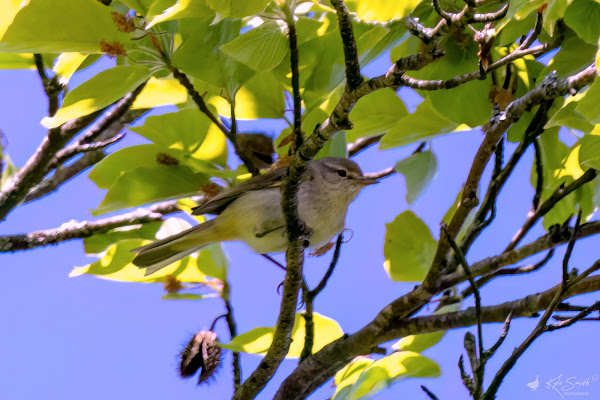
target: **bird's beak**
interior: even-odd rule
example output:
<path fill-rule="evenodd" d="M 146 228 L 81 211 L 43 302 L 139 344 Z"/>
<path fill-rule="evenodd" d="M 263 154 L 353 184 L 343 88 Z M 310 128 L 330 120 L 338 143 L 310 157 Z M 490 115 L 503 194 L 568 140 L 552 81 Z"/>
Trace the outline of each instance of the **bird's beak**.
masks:
<path fill-rule="evenodd" d="M 379 180 L 377 179 L 365 177 L 357 177 L 353 179 L 360 184 L 366 186 L 379 183 Z"/>

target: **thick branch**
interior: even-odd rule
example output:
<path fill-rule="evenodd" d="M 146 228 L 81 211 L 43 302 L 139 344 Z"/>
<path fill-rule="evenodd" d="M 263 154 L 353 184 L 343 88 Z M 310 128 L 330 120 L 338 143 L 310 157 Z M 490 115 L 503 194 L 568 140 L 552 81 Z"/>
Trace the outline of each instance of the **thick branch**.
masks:
<path fill-rule="evenodd" d="M 234 399 L 242 400 L 254 398 L 264 388 L 288 353 L 295 319 L 296 308 L 299 290 L 303 281 L 304 250 L 308 242 L 307 230 L 298 213 L 298 201 L 297 196 L 301 178 L 307 168 L 307 163 L 311 158 L 299 159 L 299 147 L 302 143 L 301 118 L 295 119 L 294 129 L 295 137 L 292 156 L 293 160 L 288 169 L 288 173 L 281 185 L 281 205 L 284 216 L 288 245 L 286 253 L 286 273 L 280 309 L 271 346 L 257 368 L 234 394 Z M 288 24 L 291 54 L 290 61 L 291 66 L 295 116 L 301 112 L 301 99 L 299 93 L 299 78 L 298 55 L 293 15 L 286 5 L 286 19 Z"/>
<path fill-rule="evenodd" d="M 147 208 L 141 208 L 129 213 L 97 220 L 95 221 L 72 221 L 64 224 L 57 228 L 31 232 L 27 234 L 10 235 L 0 236 L 0 252 L 12 252 L 31 249 L 55 244 L 74 239 L 80 239 L 108 232 L 113 229 L 126 226 L 135 225 L 162 220 L 164 215 L 180 211 L 176 201 L 166 201 L 168 202 L 159 203 Z"/>
<path fill-rule="evenodd" d="M 370 324 L 354 334 L 336 341 L 326 346 L 297 367 L 295 371 L 286 378 L 275 396 L 276 400 L 304 399 L 338 370 L 358 355 L 370 353 L 373 346 L 392 340 L 411 335 L 428 333 L 472 326 L 477 323 L 477 316 L 474 306 L 465 310 L 454 312 L 412 318 L 407 320 L 399 319 L 394 321 L 384 330 L 376 329 Z M 504 322 L 512 311 L 512 318 L 532 317 L 538 312 L 546 309 L 560 288 L 560 284 L 545 291 L 527 296 L 521 299 L 507 302 L 495 306 L 481 307 L 482 323 Z M 600 291 L 600 276 L 592 276 L 581 281 L 567 291 L 565 297 Z"/>
<path fill-rule="evenodd" d="M 345 70 L 347 85 L 347 90 L 352 91 L 356 89 L 363 81 L 360 70 L 360 66 L 358 58 L 358 51 L 353 31 L 352 22 L 349 12 L 344 0 L 332 0 L 331 2 L 336 10 L 339 28 L 343 44 L 346 70 Z"/>

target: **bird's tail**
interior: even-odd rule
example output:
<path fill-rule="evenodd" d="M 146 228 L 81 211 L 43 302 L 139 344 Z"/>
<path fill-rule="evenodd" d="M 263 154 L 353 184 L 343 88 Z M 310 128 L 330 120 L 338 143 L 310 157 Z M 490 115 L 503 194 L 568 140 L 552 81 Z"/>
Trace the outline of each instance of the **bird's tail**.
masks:
<path fill-rule="evenodd" d="M 131 250 L 138 253 L 132 263 L 141 268 L 146 268 L 145 276 L 149 275 L 215 242 L 225 240 L 227 238 L 220 238 L 215 229 L 215 220 L 213 219 L 179 233 L 138 248 Z"/>

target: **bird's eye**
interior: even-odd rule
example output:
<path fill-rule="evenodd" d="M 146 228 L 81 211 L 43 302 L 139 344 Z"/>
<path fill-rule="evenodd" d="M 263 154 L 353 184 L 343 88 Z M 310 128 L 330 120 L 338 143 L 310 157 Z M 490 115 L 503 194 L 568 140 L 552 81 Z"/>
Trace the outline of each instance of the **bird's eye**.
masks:
<path fill-rule="evenodd" d="M 347 172 L 344 170 L 337 170 L 337 174 L 341 177 L 345 177 L 347 176 Z"/>

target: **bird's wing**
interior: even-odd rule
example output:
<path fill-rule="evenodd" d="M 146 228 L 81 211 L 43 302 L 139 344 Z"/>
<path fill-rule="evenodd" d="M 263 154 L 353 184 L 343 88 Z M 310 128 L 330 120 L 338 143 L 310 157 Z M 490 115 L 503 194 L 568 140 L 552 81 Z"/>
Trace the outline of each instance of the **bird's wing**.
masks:
<path fill-rule="evenodd" d="M 192 215 L 213 214 L 219 214 L 230 204 L 242 195 L 250 191 L 256 190 L 260 190 L 265 188 L 279 186 L 287 171 L 287 167 L 282 167 L 269 171 L 265 174 L 253 177 L 237 186 L 228 189 L 218 194 L 204 203 L 192 209 Z"/>

